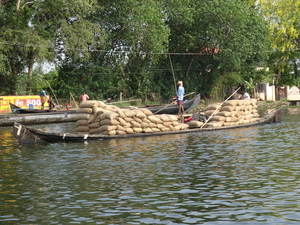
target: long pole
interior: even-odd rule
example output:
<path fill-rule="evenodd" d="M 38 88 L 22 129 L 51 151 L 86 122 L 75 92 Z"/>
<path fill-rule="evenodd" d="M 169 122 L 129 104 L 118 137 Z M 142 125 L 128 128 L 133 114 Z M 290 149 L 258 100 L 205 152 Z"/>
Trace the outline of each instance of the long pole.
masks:
<path fill-rule="evenodd" d="M 210 116 L 200 128 L 200 129 L 204 127 L 213 116 L 223 104 L 229 100 L 241 87 L 239 87 L 236 91 L 227 98 L 224 102 L 220 104 Z"/>
<path fill-rule="evenodd" d="M 71 92 L 70 91 L 70 95 L 75 103 L 77 108 L 78 108 L 78 105 L 73 96 Z"/>
<path fill-rule="evenodd" d="M 174 82 L 175 92 L 177 92 L 176 83 L 174 72 L 171 58 L 170 53 L 169 55 L 169 59 L 172 71 L 173 78 Z"/>
<path fill-rule="evenodd" d="M 178 100 L 174 100 L 173 102 L 162 108 L 154 113 L 152 114 L 155 114 L 168 107 L 171 105 L 172 105 Z M 185 97 L 189 95 L 193 94 L 196 92 L 191 92 L 193 93 L 190 93 L 186 95 L 183 96 Z"/>
<path fill-rule="evenodd" d="M 57 98 L 56 97 L 56 96 L 53 91 L 53 90 L 50 85 L 48 81 L 46 79 L 46 81 L 52 92 L 52 93 L 54 96 L 58 105 L 60 105 Z"/>

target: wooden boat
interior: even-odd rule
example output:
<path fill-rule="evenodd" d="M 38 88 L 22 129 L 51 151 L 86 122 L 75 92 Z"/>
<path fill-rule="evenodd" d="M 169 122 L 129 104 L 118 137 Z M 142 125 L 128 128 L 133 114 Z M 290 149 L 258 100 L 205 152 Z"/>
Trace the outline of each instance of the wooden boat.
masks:
<path fill-rule="evenodd" d="M 21 108 L 11 103 L 10 102 L 10 106 L 12 113 L 17 114 L 21 114 L 36 113 L 43 113 L 56 112 L 56 110 L 50 110 L 34 109 L 27 109 Z"/>
<path fill-rule="evenodd" d="M 174 101 L 173 105 L 172 103 L 170 104 L 159 106 L 149 106 L 145 107 L 153 113 L 156 114 L 177 114 L 178 112 L 178 107 L 176 103 Z M 202 95 L 198 94 L 192 99 L 188 101 L 182 103 L 185 111 L 185 113 L 187 113 L 193 109 L 199 104 L 201 96 Z"/>
<path fill-rule="evenodd" d="M 78 134 L 64 133 L 48 132 L 30 127 L 23 124 L 18 123 L 14 123 L 13 129 L 14 135 L 20 144 L 33 143 L 59 142 L 83 142 L 92 140 L 115 139 L 126 138 L 141 137 L 176 134 L 182 134 L 194 132 L 199 132 L 210 131 L 231 129 L 238 128 L 254 126 L 281 121 L 282 109 L 278 109 L 259 119 L 259 121 L 247 124 L 238 125 L 230 126 L 226 126 L 215 128 L 196 128 L 183 130 L 162 132 L 152 133 L 141 133 L 122 135 L 100 135 Z"/>

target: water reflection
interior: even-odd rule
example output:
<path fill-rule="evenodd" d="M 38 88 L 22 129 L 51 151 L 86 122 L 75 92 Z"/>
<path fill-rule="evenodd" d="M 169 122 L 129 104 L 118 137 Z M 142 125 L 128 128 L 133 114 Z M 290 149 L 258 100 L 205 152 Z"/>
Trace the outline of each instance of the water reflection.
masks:
<path fill-rule="evenodd" d="M 287 110 L 282 123 L 242 129 L 142 138 L 107 140 L 84 143 L 57 143 L 19 146 L 13 139 L 4 145 L 12 150 L 0 152 L 0 196 L 3 200 L 0 204 L 0 221 L 9 224 L 180 224 L 298 224 L 300 219 L 299 209 L 300 205 L 299 158 L 298 143 L 299 125 L 298 114 L 291 114 Z"/>

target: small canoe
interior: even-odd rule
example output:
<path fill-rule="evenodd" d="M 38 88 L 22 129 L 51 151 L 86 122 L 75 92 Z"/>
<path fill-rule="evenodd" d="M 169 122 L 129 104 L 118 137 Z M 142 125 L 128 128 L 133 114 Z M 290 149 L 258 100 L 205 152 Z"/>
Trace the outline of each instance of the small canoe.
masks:
<path fill-rule="evenodd" d="M 225 126 L 214 128 L 193 128 L 182 130 L 151 133 L 141 133 L 121 135 L 106 135 L 96 134 L 98 135 L 82 134 L 61 133 L 53 132 L 48 132 L 38 129 L 33 128 L 20 123 L 14 122 L 13 129 L 14 135 L 18 142 L 22 144 L 33 143 L 60 142 L 82 142 L 95 140 L 112 139 L 130 138 L 137 137 L 158 136 L 162 135 L 181 134 L 196 132 L 213 131 L 248 127 L 252 126 L 256 126 L 264 124 L 277 122 L 281 121 L 282 112 L 282 108 L 274 110 L 267 115 L 260 119 L 256 122 L 246 124 L 230 126 Z"/>
<path fill-rule="evenodd" d="M 173 115 L 178 113 L 178 107 L 175 101 L 172 105 L 172 102 L 171 104 L 156 106 L 149 106 L 145 107 L 153 113 L 156 114 L 173 114 Z M 193 98 L 185 102 L 183 102 L 183 106 L 186 114 L 187 113 L 189 112 L 193 109 L 199 104 L 201 96 L 202 95 L 198 94 Z"/>
<path fill-rule="evenodd" d="M 27 109 L 21 108 L 11 103 L 10 102 L 10 106 L 12 113 L 16 114 L 20 114 L 35 113 L 43 113 L 56 112 L 56 110 L 50 110 L 34 109 Z"/>

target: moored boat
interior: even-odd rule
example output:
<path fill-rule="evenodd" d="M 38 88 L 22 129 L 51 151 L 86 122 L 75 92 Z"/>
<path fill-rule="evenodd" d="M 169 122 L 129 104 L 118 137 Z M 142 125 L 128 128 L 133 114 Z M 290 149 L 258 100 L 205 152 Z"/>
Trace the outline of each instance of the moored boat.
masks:
<path fill-rule="evenodd" d="M 246 127 L 263 125 L 264 124 L 277 122 L 281 121 L 282 112 L 282 108 L 278 109 L 275 109 L 267 115 L 259 119 L 258 121 L 246 124 L 209 128 L 190 128 L 182 130 L 172 131 L 159 132 L 149 133 L 140 133 L 121 135 L 113 135 L 91 134 L 87 134 L 81 133 L 79 134 L 67 133 L 47 132 L 40 129 L 33 128 L 17 122 L 14 123 L 13 127 L 14 135 L 18 142 L 22 144 L 33 143 L 61 142 L 82 142 L 95 140 L 112 139 L 130 138 L 137 137 L 142 137 L 163 135 L 180 134 L 210 131 L 221 130 L 233 129 Z"/>

